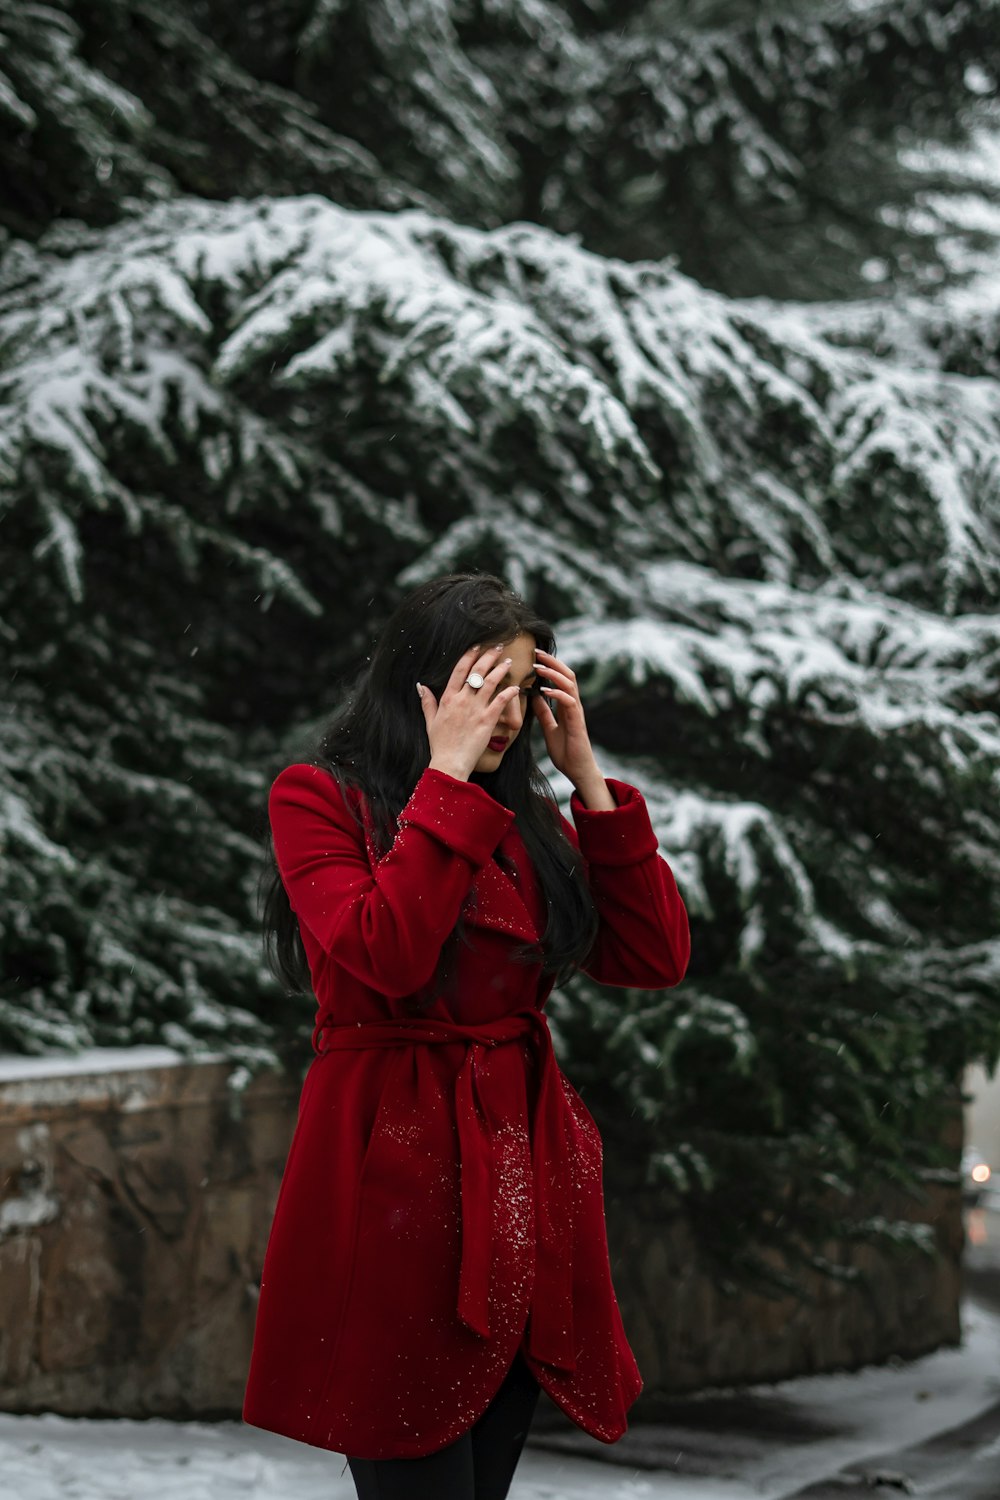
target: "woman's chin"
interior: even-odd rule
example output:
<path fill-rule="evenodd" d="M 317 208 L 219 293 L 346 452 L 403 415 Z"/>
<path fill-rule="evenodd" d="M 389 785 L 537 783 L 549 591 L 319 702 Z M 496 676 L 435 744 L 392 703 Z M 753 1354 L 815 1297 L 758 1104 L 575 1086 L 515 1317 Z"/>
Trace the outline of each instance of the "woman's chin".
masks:
<path fill-rule="evenodd" d="M 478 773 L 489 773 L 498 769 L 504 757 L 504 750 L 492 750 L 487 747 L 474 768 Z"/>

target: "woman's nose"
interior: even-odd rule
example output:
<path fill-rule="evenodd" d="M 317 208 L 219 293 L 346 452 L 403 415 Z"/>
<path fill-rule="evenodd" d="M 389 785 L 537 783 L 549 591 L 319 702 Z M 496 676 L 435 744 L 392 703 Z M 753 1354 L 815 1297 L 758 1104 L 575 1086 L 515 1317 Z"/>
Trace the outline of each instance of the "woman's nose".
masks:
<path fill-rule="evenodd" d="M 523 724 L 524 706 L 519 693 L 507 703 L 500 716 L 498 722 L 503 725 L 512 733 L 519 731 Z"/>

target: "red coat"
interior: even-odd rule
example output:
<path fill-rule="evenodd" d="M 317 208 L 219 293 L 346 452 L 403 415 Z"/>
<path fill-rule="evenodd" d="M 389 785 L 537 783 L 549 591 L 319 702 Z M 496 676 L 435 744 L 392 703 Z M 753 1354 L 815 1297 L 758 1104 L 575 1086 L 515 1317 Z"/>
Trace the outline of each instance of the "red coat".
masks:
<path fill-rule="evenodd" d="M 365 1458 L 420 1457 L 452 1443 L 484 1413 L 519 1348 L 545 1392 L 576 1424 L 606 1444 L 620 1439 L 643 1382 L 624 1331 L 611 1279 L 604 1215 L 601 1136 L 587 1108 L 556 1062 L 543 1006 L 553 984 L 539 966 L 512 962 L 511 945 L 541 937 L 545 906 L 513 814 L 480 786 L 427 768 L 402 812 L 393 846 L 377 863 L 326 770 L 299 763 L 282 770 L 271 788 L 270 815 L 278 866 L 300 926 L 318 1004 L 313 1046 L 265 1255 L 243 1420 L 321 1448 Z M 581 850 L 600 917 L 600 937 L 585 972 L 604 984 L 659 989 L 682 980 L 690 952 L 687 914 L 637 788 L 609 778 L 615 810 L 588 810 L 574 793 L 566 834 Z M 457 1004 L 436 998 L 424 1017 L 406 1017 L 400 1001 L 425 987 L 461 911 L 473 947 L 459 946 Z M 517 863 L 512 879 L 491 856 L 497 848 Z"/>

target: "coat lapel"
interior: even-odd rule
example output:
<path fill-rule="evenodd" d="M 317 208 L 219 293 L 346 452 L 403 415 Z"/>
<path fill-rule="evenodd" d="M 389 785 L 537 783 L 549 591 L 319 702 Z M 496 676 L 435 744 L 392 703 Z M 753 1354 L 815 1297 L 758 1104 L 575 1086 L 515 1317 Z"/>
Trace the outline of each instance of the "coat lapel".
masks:
<path fill-rule="evenodd" d="M 536 942 L 541 938 L 543 913 L 526 849 L 519 834 L 512 828 L 505 834 L 498 847 L 500 852 L 516 863 L 518 871 L 516 880 L 503 869 L 493 857 L 481 866 L 474 879 L 466 902 L 462 909 L 462 918 L 468 925 L 493 929 L 519 941 Z"/>
<path fill-rule="evenodd" d="M 499 841 L 498 850 L 517 865 L 518 874 L 516 882 L 492 857 L 482 865 L 475 876 L 461 913 L 463 921 L 469 925 L 492 929 L 518 941 L 539 942 L 544 930 L 547 913 L 526 847 L 513 824 Z M 374 870 L 380 860 L 366 832 L 365 843 L 370 865 Z"/>

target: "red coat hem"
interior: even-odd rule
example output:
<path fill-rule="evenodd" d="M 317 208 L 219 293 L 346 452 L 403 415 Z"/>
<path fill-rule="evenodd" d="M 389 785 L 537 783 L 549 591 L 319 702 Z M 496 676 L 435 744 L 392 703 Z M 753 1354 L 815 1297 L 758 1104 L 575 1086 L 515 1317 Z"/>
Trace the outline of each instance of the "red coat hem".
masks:
<path fill-rule="evenodd" d="M 410 1458 L 424 1457 L 439 1451 L 462 1437 L 485 1413 L 500 1387 L 502 1378 L 496 1389 L 483 1400 L 481 1411 L 470 1421 L 464 1421 L 458 1429 L 429 1448 L 421 1441 L 394 1440 L 392 1455 L 355 1454 L 349 1444 L 336 1441 L 331 1434 L 323 1441 L 302 1425 L 262 1417 L 255 1419 L 249 1402 L 244 1405 L 241 1419 L 244 1424 L 322 1449 L 346 1456 L 369 1458 L 395 1457 Z M 526 1349 L 527 1337 L 525 1333 L 518 1347 L 534 1377 L 550 1400 L 572 1422 L 596 1440 L 611 1446 L 625 1435 L 629 1425 L 624 1415 L 620 1426 L 610 1428 L 594 1422 L 588 1413 L 563 1394 L 547 1375 L 544 1368 L 532 1360 Z M 624 1413 L 631 1409 L 643 1389 L 643 1383 L 639 1377 L 631 1394 L 624 1394 Z"/>

